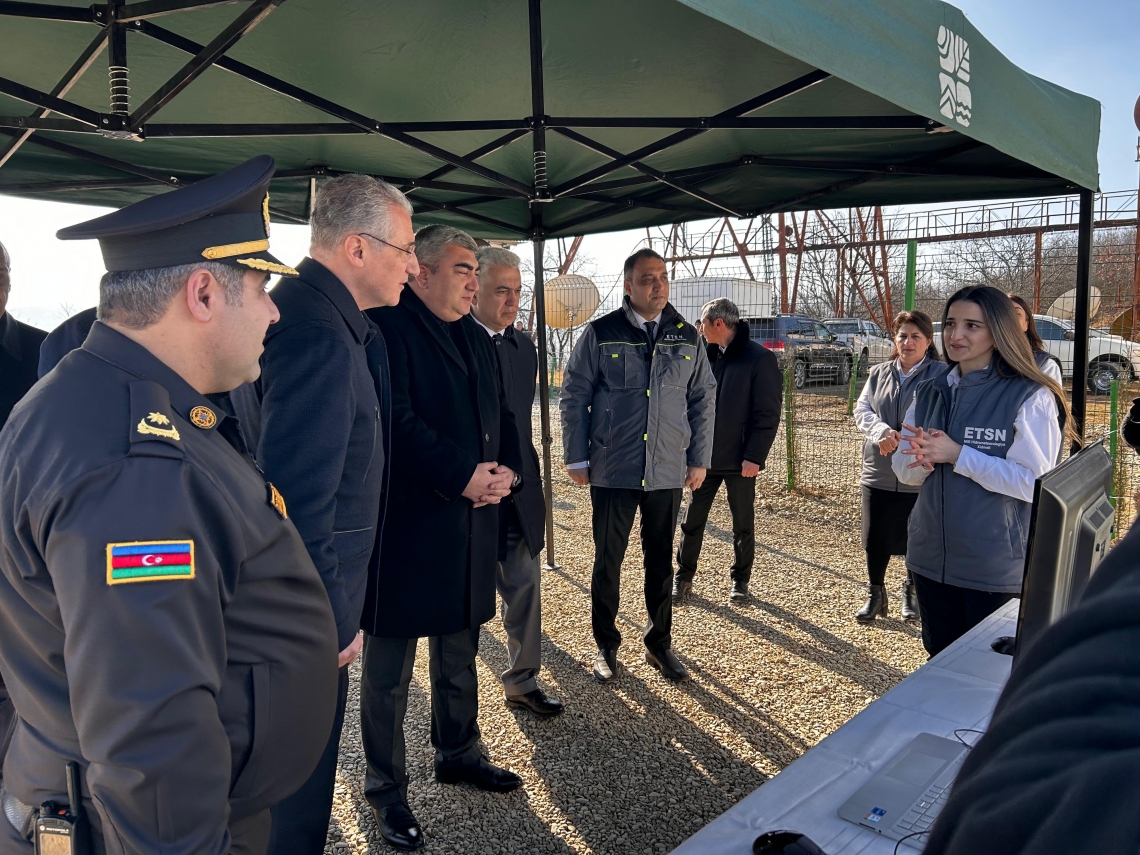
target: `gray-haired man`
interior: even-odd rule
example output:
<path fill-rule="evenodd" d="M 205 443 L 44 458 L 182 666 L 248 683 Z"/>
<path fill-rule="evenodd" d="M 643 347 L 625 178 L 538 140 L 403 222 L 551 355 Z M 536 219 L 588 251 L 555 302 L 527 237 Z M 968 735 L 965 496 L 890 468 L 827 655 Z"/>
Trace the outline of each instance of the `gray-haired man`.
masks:
<path fill-rule="evenodd" d="M 541 571 L 539 555 L 544 545 L 546 510 L 537 452 L 532 441 L 531 419 L 537 375 L 537 351 L 531 339 L 513 326 L 519 309 L 521 282 L 518 255 L 498 247 L 483 247 L 477 252 L 479 289 L 470 317 L 491 337 L 501 371 L 504 390 L 519 433 L 523 483 L 519 491 L 500 504 L 500 552 L 496 582 L 502 602 L 502 619 L 508 639 L 508 669 L 501 675 L 508 706 L 527 709 L 539 716 L 552 716 L 563 712 L 563 703 L 548 696 L 537 684 L 536 678 L 541 666 L 541 612 L 540 597 Z"/>
<path fill-rule="evenodd" d="M 398 189 L 365 175 L 345 175 L 330 180 L 318 190 L 311 215 L 311 256 L 298 265 L 298 276 L 284 279 L 271 291 L 282 317 L 266 336 L 260 379 L 236 398 L 251 448 L 270 479 L 288 496 L 288 510 L 323 580 L 337 623 L 340 675 L 337 714 L 324 756 L 305 786 L 275 808 L 270 854 L 316 855 L 324 850 L 334 791 L 337 755 L 347 698 L 349 664 L 363 648 L 359 633 L 370 561 L 383 519 L 382 495 L 386 482 L 389 413 L 385 393 L 389 380 L 383 337 L 362 313 L 365 309 L 396 304 L 408 277 L 418 272 L 409 204 Z"/>
<path fill-rule="evenodd" d="M 740 320 L 738 307 L 726 298 L 719 298 L 704 305 L 698 327 L 707 343 L 707 351 L 716 381 L 716 411 L 711 466 L 703 483 L 695 489 L 681 522 L 681 538 L 677 553 L 677 569 L 673 587 L 673 601 L 682 602 L 691 591 L 709 512 L 722 481 L 725 485 L 733 528 L 734 562 L 730 572 L 733 600 L 746 600 L 754 558 L 755 479 L 765 463 L 778 429 L 782 400 L 782 380 L 775 355 L 750 337 L 749 324 Z"/>

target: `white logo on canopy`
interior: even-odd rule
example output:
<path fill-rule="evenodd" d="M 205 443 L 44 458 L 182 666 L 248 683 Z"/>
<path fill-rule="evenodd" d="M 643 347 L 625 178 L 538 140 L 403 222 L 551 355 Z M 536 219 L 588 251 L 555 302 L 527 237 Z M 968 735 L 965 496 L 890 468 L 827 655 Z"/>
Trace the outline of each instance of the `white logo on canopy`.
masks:
<path fill-rule="evenodd" d="M 944 70 L 938 74 L 941 90 L 940 111 L 945 117 L 953 119 L 963 126 L 969 126 L 972 113 L 972 95 L 968 83 L 970 79 L 970 55 L 968 42 L 944 26 L 940 26 L 937 35 L 940 67 Z"/>

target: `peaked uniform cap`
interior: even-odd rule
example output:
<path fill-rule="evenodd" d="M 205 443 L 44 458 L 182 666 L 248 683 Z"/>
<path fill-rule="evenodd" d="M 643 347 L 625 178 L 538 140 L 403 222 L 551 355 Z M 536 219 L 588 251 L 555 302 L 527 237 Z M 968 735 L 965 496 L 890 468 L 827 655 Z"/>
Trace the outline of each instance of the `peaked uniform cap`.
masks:
<path fill-rule="evenodd" d="M 183 188 L 142 200 L 117 211 L 58 231 L 56 237 L 62 240 L 98 239 L 108 272 L 157 269 L 210 261 L 295 277 L 296 271 L 269 254 L 269 228 L 268 187 L 276 166 L 272 157 L 263 154 L 233 168 Z"/>

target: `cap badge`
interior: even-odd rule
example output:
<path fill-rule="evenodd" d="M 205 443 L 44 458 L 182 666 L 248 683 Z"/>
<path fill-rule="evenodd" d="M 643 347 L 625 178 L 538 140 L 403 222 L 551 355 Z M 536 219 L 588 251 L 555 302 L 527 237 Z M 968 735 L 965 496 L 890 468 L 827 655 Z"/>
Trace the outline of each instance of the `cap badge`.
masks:
<path fill-rule="evenodd" d="M 151 412 L 137 424 L 136 430 L 141 434 L 152 435 L 175 440 L 180 440 L 180 436 L 176 427 L 172 426 L 168 417 L 158 412 Z"/>
<path fill-rule="evenodd" d="M 270 234 L 270 219 L 269 198 L 269 194 L 266 192 L 262 205 L 262 210 L 266 232 L 266 238 L 268 238 Z"/>
<path fill-rule="evenodd" d="M 217 418 L 214 412 L 206 406 L 196 406 L 190 411 L 189 418 L 191 423 L 200 428 L 206 430 L 213 428 L 217 422 Z"/>

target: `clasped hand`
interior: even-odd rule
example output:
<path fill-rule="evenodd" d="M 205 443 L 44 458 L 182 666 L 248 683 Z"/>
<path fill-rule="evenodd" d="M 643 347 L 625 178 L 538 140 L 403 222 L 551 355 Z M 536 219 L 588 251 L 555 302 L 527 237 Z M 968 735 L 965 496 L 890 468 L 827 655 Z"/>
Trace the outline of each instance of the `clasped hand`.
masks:
<path fill-rule="evenodd" d="M 492 461 L 478 464 L 462 496 L 470 500 L 475 508 L 498 503 L 504 498 L 510 495 L 515 473 L 509 468 Z"/>
<path fill-rule="evenodd" d="M 933 470 L 934 464 L 944 463 L 955 464 L 963 448 L 942 431 L 934 430 L 927 431 L 922 428 L 904 424 L 903 428 L 913 435 L 905 435 L 901 438 L 910 443 L 910 448 L 904 449 L 902 453 L 915 456 L 915 462 L 909 464 L 908 468 L 922 467 L 928 470 Z"/>
<path fill-rule="evenodd" d="M 900 435 L 898 431 L 890 430 L 878 443 L 879 452 L 881 456 L 887 456 L 893 453 L 898 447 L 900 443 Z"/>

